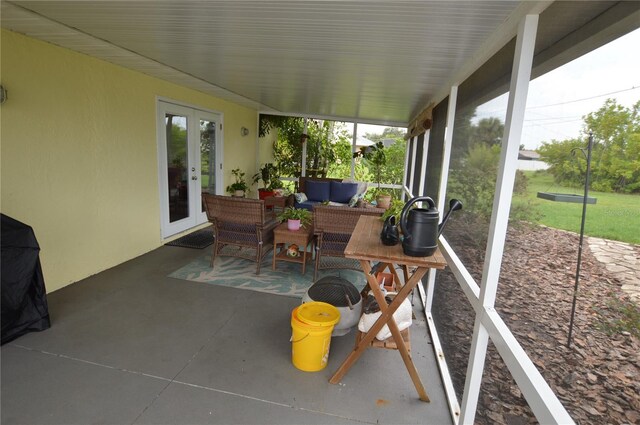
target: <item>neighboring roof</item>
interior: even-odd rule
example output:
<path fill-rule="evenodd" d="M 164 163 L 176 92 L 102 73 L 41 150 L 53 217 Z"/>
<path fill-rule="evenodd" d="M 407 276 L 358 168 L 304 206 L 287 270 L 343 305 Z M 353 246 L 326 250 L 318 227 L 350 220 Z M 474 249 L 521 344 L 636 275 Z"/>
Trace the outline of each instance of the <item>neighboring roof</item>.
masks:
<path fill-rule="evenodd" d="M 520 150 L 518 155 L 518 159 L 525 160 L 540 160 L 540 154 L 535 151 L 531 150 Z"/>
<path fill-rule="evenodd" d="M 391 1 L 363 1 L 285 0 L 277 2 L 251 1 L 90 1 L 1 1 L 0 15 L 2 28 L 18 32 L 162 79 L 266 112 L 403 127 L 429 104 L 439 102 L 446 97 L 452 85 L 459 85 L 458 108 L 485 96 L 494 96 L 506 90 L 513 57 L 514 39 L 519 23 L 525 15 L 540 13 L 533 77 L 561 65 L 638 27 L 640 20 L 640 2 L 590 1 Z M 495 60 L 478 70 L 490 57 Z"/>
<path fill-rule="evenodd" d="M 356 141 L 356 147 L 366 147 L 371 146 L 375 144 L 375 142 L 363 136 L 359 135 L 358 134 Z"/>

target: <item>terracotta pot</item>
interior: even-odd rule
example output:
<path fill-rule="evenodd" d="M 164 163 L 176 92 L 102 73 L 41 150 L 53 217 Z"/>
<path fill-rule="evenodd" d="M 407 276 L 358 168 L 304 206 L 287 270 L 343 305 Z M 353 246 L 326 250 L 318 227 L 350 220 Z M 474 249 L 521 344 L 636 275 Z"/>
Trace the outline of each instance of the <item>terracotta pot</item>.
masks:
<path fill-rule="evenodd" d="M 390 207 L 391 201 L 391 195 L 382 195 L 377 197 L 377 206 L 380 208 L 388 209 Z"/>
<path fill-rule="evenodd" d="M 288 219 L 287 222 L 287 226 L 288 230 L 296 231 L 300 229 L 301 221 L 302 220 L 298 220 Z"/>

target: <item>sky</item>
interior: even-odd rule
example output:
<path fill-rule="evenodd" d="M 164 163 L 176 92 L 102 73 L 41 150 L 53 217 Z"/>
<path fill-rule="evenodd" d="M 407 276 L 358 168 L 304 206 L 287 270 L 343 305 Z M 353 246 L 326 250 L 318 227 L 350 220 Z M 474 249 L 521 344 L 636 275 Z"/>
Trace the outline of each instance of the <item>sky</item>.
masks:
<path fill-rule="evenodd" d="M 583 124 L 582 116 L 599 109 L 609 97 L 628 108 L 640 99 L 640 55 L 637 50 L 640 45 L 640 30 L 636 30 L 531 81 L 529 88 L 524 125 L 521 143 L 528 149 L 534 149 L 540 146 L 543 141 L 560 140 L 580 137 Z M 505 94 L 480 106 L 476 111 L 476 120 L 492 116 L 504 118 L 507 104 L 507 95 Z"/>
<path fill-rule="evenodd" d="M 608 98 L 614 98 L 620 104 L 629 107 L 640 99 L 640 55 L 638 51 L 640 44 L 640 28 L 564 65 L 530 82 L 521 144 L 527 149 L 536 149 L 543 141 L 560 140 L 579 137 L 583 123 L 582 116 L 598 110 Z M 475 121 L 492 116 L 500 117 L 504 121 L 507 103 L 507 93 L 478 107 Z M 382 133 L 384 126 L 358 124 L 358 134 Z"/>

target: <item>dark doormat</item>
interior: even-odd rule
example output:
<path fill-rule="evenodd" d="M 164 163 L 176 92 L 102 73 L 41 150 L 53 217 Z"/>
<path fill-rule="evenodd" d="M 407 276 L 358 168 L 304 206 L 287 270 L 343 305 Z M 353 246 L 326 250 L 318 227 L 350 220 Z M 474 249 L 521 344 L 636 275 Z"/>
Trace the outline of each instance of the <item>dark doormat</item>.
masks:
<path fill-rule="evenodd" d="M 177 239 L 165 244 L 167 246 L 175 246 L 188 248 L 201 249 L 205 248 L 209 246 L 214 243 L 213 231 L 211 227 L 199 230 L 181 237 Z"/>

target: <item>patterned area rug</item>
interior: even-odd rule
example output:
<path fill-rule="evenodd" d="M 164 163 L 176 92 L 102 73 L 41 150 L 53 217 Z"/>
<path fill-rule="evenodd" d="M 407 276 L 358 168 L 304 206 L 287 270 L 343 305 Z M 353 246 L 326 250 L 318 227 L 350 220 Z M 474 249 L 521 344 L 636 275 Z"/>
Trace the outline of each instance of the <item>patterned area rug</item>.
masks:
<path fill-rule="evenodd" d="M 188 248 L 201 249 L 205 248 L 213 244 L 214 240 L 212 228 L 208 227 L 191 233 L 181 237 L 164 245 L 169 246 L 175 246 Z"/>
<path fill-rule="evenodd" d="M 301 264 L 282 261 L 278 261 L 275 272 L 272 268 L 272 253 L 268 253 L 262 263 L 260 275 L 255 275 L 256 267 L 255 262 L 235 257 L 217 257 L 213 271 L 210 266 L 211 255 L 204 255 L 170 274 L 169 277 L 186 280 L 274 294 L 301 298 L 313 283 L 313 262 L 308 262 L 304 276 L 301 274 L 302 268 Z M 366 280 L 363 272 L 354 270 L 338 269 L 328 269 L 318 271 L 318 279 L 327 276 L 339 276 L 352 283 L 360 290 L 365 287 Z"/>

